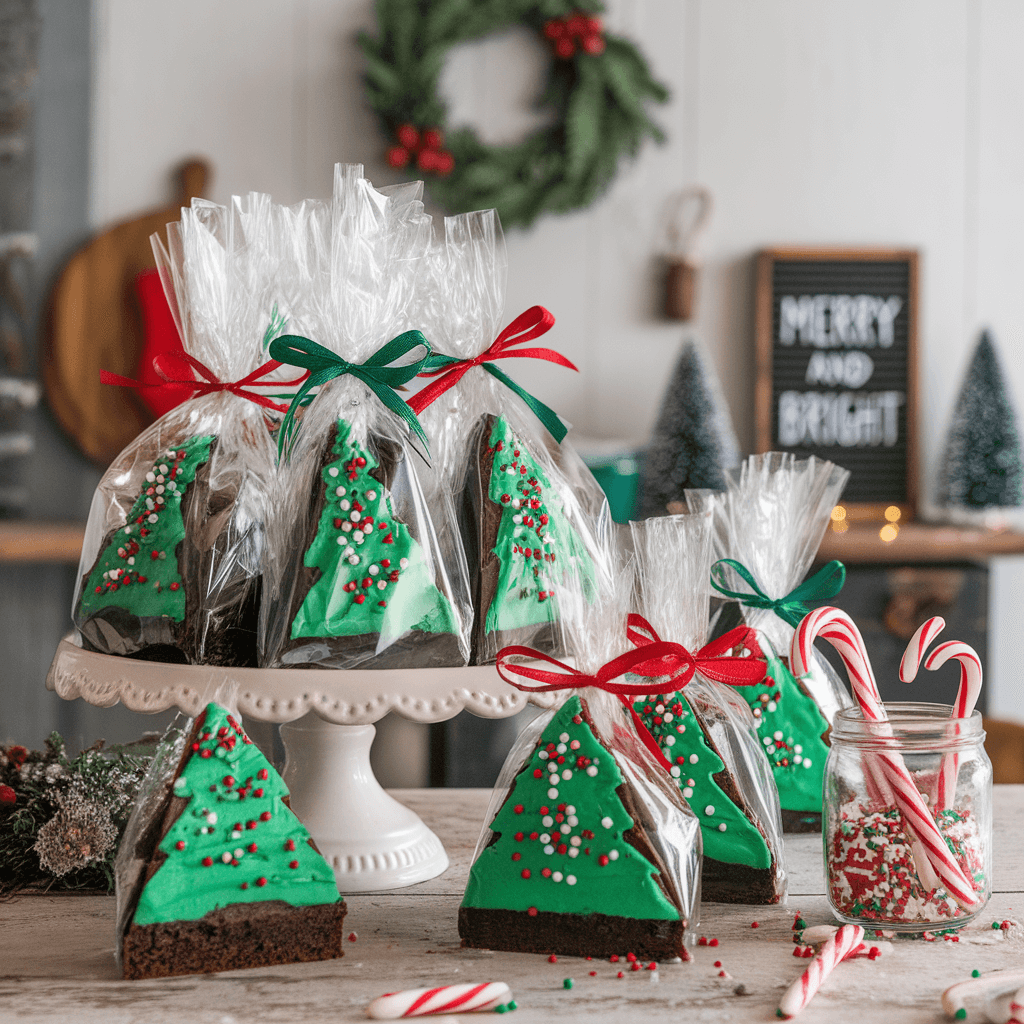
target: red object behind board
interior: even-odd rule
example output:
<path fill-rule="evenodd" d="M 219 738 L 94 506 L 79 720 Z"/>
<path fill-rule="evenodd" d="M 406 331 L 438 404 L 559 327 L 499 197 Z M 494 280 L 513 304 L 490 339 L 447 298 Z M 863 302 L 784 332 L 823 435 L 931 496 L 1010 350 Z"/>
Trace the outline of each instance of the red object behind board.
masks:
<path fill-rule="evenodd" d="M 162 384 L 162 379 L 154 369 L 154 358 L 163 353 L 173 352 L 185 354 L 157 270 L 153 269 L 141 272 L 135 279 L 135 286 L 142 314 L 144 337 L 136 377 L 142 383 Z M 169 389 L 146 388 L 137 390 L 139 398 L 158 418 L 174 408 L 189 397 L 188 392 Z"/>

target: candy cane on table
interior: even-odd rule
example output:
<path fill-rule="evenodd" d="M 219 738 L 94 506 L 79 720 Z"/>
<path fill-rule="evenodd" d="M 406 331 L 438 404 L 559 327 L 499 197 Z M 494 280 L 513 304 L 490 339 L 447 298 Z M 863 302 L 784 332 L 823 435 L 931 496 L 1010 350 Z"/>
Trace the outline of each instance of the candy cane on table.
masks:
<path fill-rule="evenodd" d="M 862 942 L 850 950 L 845 959 L 867 958 L 875 959 L 881 956 L 891 955 L 894 951 L 894 947 L 891 942 L 877 940 L 870 942 Z M 805 945 L 816 946 L 825 942 L 837 932 L 838 928 L 834 924 L 808 927 L 802 931 L 802 940 Z"/>
<path fill-rule="evenodd" d="M 965 997 L 990 993 L 1012 991 L 1024 982 L 1024 971 L 992 971 L 980 977 L 957 983 L 944 990 L 941 998 L 942 1008 L 950 1019 L 964 1020 L 967 1016 Z M 1018 995 L 1013 999 L 1017 1001 Z"/>
<path fill-rule="evenodd" d="M 966 644 L 950 641 L 940 645 L 925 659 L 925 668 L 935 671 L 953 657 L 961 663 L 961 675 L 957 696 L 951 712 L 951 717 L 958 720 L 971 717 L 981 691 L 983 673 L 980 660 L 975 650 Z M 901 662 L 900 679 L 908 683 L 915 678 L 927 648 L 946 625 L 942 617 L 933 617 L 925 622 L 914 634 Z M 954 753 L 944 757 L 938 778 L 936 805 L 940 810 L 952 807 L 959 765 L 959 755 Z M 954 728 L 954 736 L 960 733 L 960 727 L 958 723 Z"/>
<path fill-rule="evenodd" d="M 926 886 L 931 887 L 930 866 L 937 880 L 964 910 L 973 910 L 980 900 L 970 880 L 946 843 L 901 756 L 898 752 L 883 749 L 871 754 L 870 771 L 878 770 L 892 791 L 895 805 L 900 812 L 909 831 L 919 877 Z M 796 674 L 804 675 L 810 662 L 815 637 L 819 635 L 828 640 L 840 654 L 849 671 L 851 684 L 864 719 L 876 724 L 875 734 L 881 739 L 893 737 L 884 706 L 881 702 L 860 632 L 848 615 L 838 609 L 826 607 L 811 612 L 801 622 L 793 636 L 790 660 Z"/>
<path fill-rule="evenodd" d="M 779 1003 L 778 1016 L 787 1019 L 794 1016 L 806 1007 L 825 979 L 838 964 L 853 950 L 862 943 L 864 929 L 857 925 L 844 925 L 822 945 L 818 953 L 800 977 L 786 991 Z"/>
<path fill-rule="evenodd" d="M 1009 1009 L 1010 1015 L 1005 1024 L 1024 1024 L 1024 986 L 1016 992 L 1011 1001 Z"/>
<path fill-rule="evenodd" d="M 385 994 L 371 1002 L 367 1008 L 367 1014 L 370 1018 L 387 1020 L 453 1012 L 467 1012 L 479 1010 L 491 1010 L 500 1005 L 507 1005 L 513 999 L 508 984 L 498 983 L 460 984 L 431 988 L 421 988 Z"/>

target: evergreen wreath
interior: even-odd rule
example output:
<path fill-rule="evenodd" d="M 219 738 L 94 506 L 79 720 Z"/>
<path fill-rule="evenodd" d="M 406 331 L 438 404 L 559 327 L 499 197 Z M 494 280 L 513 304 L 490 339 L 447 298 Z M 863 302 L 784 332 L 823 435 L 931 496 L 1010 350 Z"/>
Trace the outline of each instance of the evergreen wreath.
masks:
<path fill-rule="evenodd" d="M 631 42 L 603 30 L 601 0 L 436 0 L 376 0 L 378 36 L 360 33 L 359 42 L 368 62 L 364 77 L 370 102 L 392 144 L 386 156 L 395 169 L 413 165 L 430 178 L 430 193 L 446 208 L 459 212 L 496 207 L 504 224 L 528 226 L 543 212 L 566 212 L 588 205 L 610 185 L 623 155 L 635 156 L 647 136 L 661 142 L 665 136 L 646 113 L 647 101 L 665 102 L 669 91 L 654 79 L 640 51 Z M 525 26 L 539 32 L 554 53 L 549 77 L 538 106 L 553 111 L 554 121 L 518 143 L 505 146 L 486 146 L 470 127 L 445 134 L 446 107 L 438 92 L 438 81 L 450 47 L 516 26 Z"/>

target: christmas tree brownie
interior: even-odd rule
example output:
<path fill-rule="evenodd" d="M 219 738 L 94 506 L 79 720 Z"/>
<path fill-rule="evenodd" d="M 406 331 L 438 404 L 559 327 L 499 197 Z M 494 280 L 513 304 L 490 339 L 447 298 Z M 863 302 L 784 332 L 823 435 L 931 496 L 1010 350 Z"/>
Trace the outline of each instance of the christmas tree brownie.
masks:
<path fill-rule="evenodd" d="M 158 827 L 143 830 L 136 853 L 146 865 L 129 896 L 130 910 L 121 940 L 125 978 L 138 979 L 341 957 L 342 928 L 346 907 L 337 892 L 333 873 L 288 805 L 288 791 L 278 774 L 225 708 L 211 703 L 196 719 L 173 781 L 162 796 L 164 810 L 155 817 Z"/>
<path fill-rule="evenodd" d="M 683 942 L 688 921 L 683 899 L 665 868 L 652 836 L 653 825 L 616 760 L 598 737 L 584 697 L 574 695 L 557 711 L 514 780 L 509 792 L 489 827 L 493 836 L 472 867 L 459 915 L 459 933 L 467 947 L 586 956 L 634 955 L 647 958 L 688 958 Z M 693 822 L 680 799 L 679 815 Z"/>
<path fill-rule="evenodd" d="M 376 455 L 353 438 L 349 423 L 340 418 L 332 429 L 315 480 L 315 489 L 306 533 L 301 544 L 302 558 L 288 616 L 288 631 L 279 660 L 285 665 L 383 668 L 464 665 L 458 638 L 459 626 L 448 597 L 436 586 L 420 542 L 394 514 L 390 489 L 403 454 L 396 446 L 379 446 Z"/>
<path fill-rule="evenodd" d="M 729 742 L 721 712 L 713 702 L 704 698 L 694 683 L 687 690 L 635 702 L 634 709 L 658 743 L 685 798 L 700 821 L 703 843 L 702 898 L 716 903 L 777 904 L 782 896 L 783 879 L 762 825 L 746 802 L 724 761 L 715 734 L 723 745 Z"/>
<path fill-rule="evenodd" d="M 504 416 L 485 416 L 481 424 L 476 458 L 477 479 L 470 473 L 468 506 L 472 527 L 467 526 L 467 556 L 479 565 L 474 580 L 475 629 L 475 660 L 481 663 L 493 661 L 497 651 L 508 644 L 527 644 L 548 653 L 559 653 L 561 645 L 554 585 L 571 566 L 585 585 L 593 577 L 590 558 L 578 533 L 566 515 L 563 502 L 543 468 Z"/>
<path fill-rule="evenodd" d="M 75 619 L 86 645 L 102 653 L 133 656 L 150 660 L 188 662 L 187 620 L 198 614 L 195 576 L 185 572 L 184 562 L 189 520 L 193 520 L 198 493 L 206 490 L 202 483 L 208 475 L 208 464 L 217 443 L 212 435 L 197 436 L 162 452 L 153 464 L 127 516 L 127 522 L 105 536 L 98 557 L 84 577 Z"/>

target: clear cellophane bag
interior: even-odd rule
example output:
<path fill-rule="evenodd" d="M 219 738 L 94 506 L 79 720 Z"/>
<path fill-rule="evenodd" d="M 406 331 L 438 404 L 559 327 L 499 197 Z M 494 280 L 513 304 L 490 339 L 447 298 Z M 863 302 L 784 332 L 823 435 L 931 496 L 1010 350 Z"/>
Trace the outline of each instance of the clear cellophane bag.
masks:
<path fill-rule="evenodd" d="M 454 506 L 444 493 L 426 497 L 420 476 L 431 472 L 404 420 L 392 411 L 355 375 L 345 374 L 328 381 L 296 418 L 299 427 L 285 448 L 268 536 L 261 634 L 261 663 L 269 667 L 378 668 L 456 666 L 467 663 L 472 615 L 465 558 L 454 522 Z M 289 224 L 296 285 L 286 333 L 310 339 L 351 363 L 363 363 L 396 336 L 421 326 L 412 319 L 417 289 L 424 285 L 424 262 L 432 226 L 422 207 L 422 182 L 377 190 L 363 177 L 360 165 L 336 165 L 333 202 L 295 207 Z"/>
<path fill-rule="evenodd" d="M 265 520 L 274 483 L 276 454 L 271 431 L 280 411 L 227 389 L 194 394 L 143 431 L 113 462 L 96 488 L 85 538 L 72 616 L 86 646 L 104 653 L 200 664 L 255 666 Z M 267 362 L 264 339 L 276 318 L 282 260 L 275 251 L 269 197 L 254 194 L 227 207 L 196 199 L 168 229 L 168 247 L 152 236 L 159 272 L 185 352 L 207 368 L 205 375 L 177 357 L 165 365 L 177 381 L 240 382 Z M 271 400 L 290 375 L 279 368 L 259 378 L 266 385 L 248 388 L 246 393 Z M 187 396 L 191 391 L 184 382 L 175 389 Z"/>
<path fill-rule="evenodd" d="M 782 823 L 777 788 L 766 760 L 749 706 L 732 686 L 704 675 L 699 666 L 691 681 L 676 694 L 651 696 L 640 711 L 644 719 L 659 723 L 655 730 L 679 786 L 700 820 L 704 842 L 703 898 L 715 902 L 776 903 L 785 895 L 786 885 Z M 661 639 L 678 642 L 695 654 L 707 644 L 709 629 L 709 578 L 713 555 L 711 514 L 665 516 L 630 523 L 636 580 L 635 606 Z M 687 735 L 687 708 L 695 719 L 700 733 Z M 680 754 L 685 750 L 696 753 L 701 763 L 699 769 Z M 663 721 L 667 709 L 685 704 L 669 712 L 669 723 Z"/>
<path fill-rule="evenodd" d="M 601 913 L 600 890 L 604 885 L 628 891 L 641 882 L 630 877 L 615 879 L 613 869 L 635 866 L 636 856 L 605 858 L 593 881 L 581 872 L 593 867 L 589 846 L 600 856 L 606 828 L 621 845 L 624 831 L 632 826 L 635 850 L 652 865 L 656 885 L 675 906 L 686 929 L 686 943 L 692 942 L 699 916 L 701 892 L 701 835 L 698 821 L 682 797 L 678 786 L 641 738 L 619 695 L 588 685 L 568 691 L 566 702 L 534 719 L 518 737 L 505 762 L 491 796 L 485 821 L 474 855 L 474 862 L 500 839 L 494 819 L 510 800 L 524 801 L 524 833 L 535 827 L 532 819 L 550 808 L 536 808 L 529 801 L 529 787 L 535 784 L 537 757 L 548 767 L 559 755 L 557 746 L 550 756 L 543 746 L 553 723 L 578 704 L 581 710 L 572 720 L 580 728 L 588 727 L 600 746 L 613 757 L 620 780 L 612 795 L 599 795 L 605 769 L 599 765 L 574 763 L 566 750 L 568 761 L 547 769 L 555 774 L 540 780 L 542 805 L 570 799 L 573 817 L 555 840 L 550 866 L 580 874 L 581 908 Z M 632 598 L 632 573 L 611 528 L 602 535 L 595 571 L 585 582 L 571 576 L 560 590 L 564 644 L 576 669 L 591 676 L 630 648 L 625 627 Z M 588 854 L 569 859 L 574 842 Z M 563 740 L 562 747 L 573 745 L 562 733 L 546 747 Z M 568 789 L 578 778 L 586 788 Z M 634 917 L 645 917 L 638 903 Z M 544 840 L 545 819 L 538 819 Z M 645 884 L 652 870 L 645 870 Z"/>
<path fill-rule="evenodd" d="M 520 396 L 481 365 L 473 367 L 420 414 L 429 439 L 438 488 L 454 496 L 469 567 L 475 613 L 472 659 L 477 664 L 493 663 L 499 649 L 509 644 L 525 644 L 550 653 L 561 653 L 557 588 L 567 572 L 586 571 L 610 515 L 603 491 L 568 439 L 558 443 Z M 503 328 L 507 264 L 504 241 L 496 211 L 488 210 L 445 218 L 445 239 L 434 247 L 429 260 L 430 286 L 419 289 L 416 316 L 437 353 L 464 359 L 475 358 L 491 346 Z M 499 361 L 493 364 L 507 373 L 509 362 Z"/>

